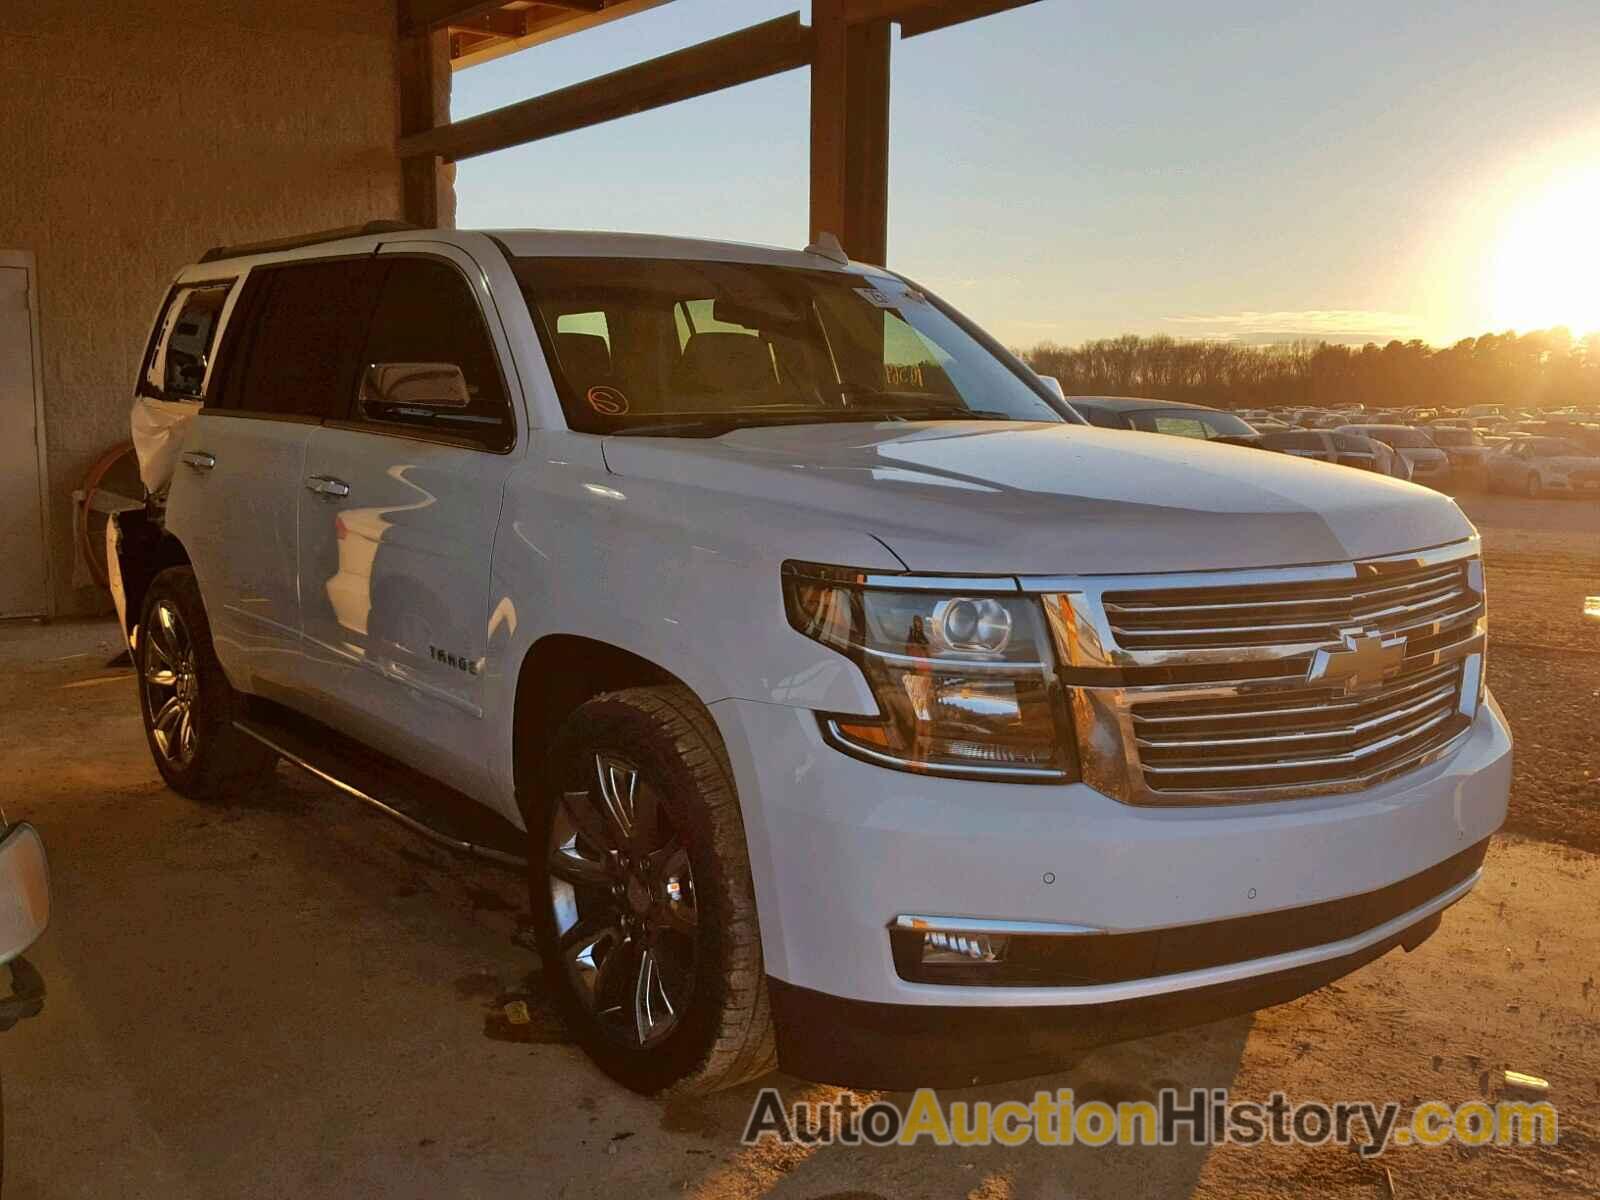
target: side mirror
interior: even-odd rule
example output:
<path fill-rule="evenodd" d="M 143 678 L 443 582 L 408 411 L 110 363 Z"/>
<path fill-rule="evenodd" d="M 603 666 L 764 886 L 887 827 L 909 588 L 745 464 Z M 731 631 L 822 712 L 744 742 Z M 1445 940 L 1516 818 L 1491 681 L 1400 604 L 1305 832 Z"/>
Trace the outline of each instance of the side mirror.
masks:
<path fill-rule="evenodd" d="M 1058 378 L 1053 376 L 1040 375 L 1039 379 L 1055 394 L 1057 398 L 1065 401 L 1066 397 L 1063 387 Z"/>
<path fill-rule="evenodd" d="M 372 363 L 367 366 L 362 379 L 359 399 L 361 411 L 365 416 L 381 419 L 429 416 L 439 412 L 459 411 L 470 406 L 471 397 L 461 368 L 451 363 Z"/>

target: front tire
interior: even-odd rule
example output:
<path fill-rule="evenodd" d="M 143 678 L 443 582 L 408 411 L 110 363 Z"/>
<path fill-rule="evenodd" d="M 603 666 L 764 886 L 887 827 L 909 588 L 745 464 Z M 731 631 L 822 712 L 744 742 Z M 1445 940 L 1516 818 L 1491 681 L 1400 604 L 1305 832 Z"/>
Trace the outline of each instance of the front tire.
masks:
<path fill-rule="evenodd" d="M 775 1066 L 775 1050 L 745 833 L 728 757 L 710 715 L 687 688 L 666 685 L 604 694 L 580 706 L 558 733 L 547 757 L 538 809 L 530 823 L 530 886 L 536 933 L 547 987 L 575 1038 L 606 1073 L 635 1091 L 650 1095 L 707 1093 L 765 1074 Z"/>
<path fill-rule="evenodd" d="M 211 801 L 250 790 L 272 774 L 277 755 L 233 726 L 240 702 L 217 660 L 199 587 L 191 567 L 173 567 L 159 573 L 150 583 L 141 611 L 136 665 L 146 738 L 161 776 L 172 789 L 191 798 Z"/>

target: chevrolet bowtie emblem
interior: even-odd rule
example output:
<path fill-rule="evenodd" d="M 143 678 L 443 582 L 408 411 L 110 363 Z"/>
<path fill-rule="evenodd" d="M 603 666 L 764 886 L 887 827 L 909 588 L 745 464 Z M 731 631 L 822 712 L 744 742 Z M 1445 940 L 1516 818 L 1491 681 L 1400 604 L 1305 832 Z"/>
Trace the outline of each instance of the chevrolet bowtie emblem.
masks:
<path fill-rule="evenodd" d="M 1341 686 L 1344 693 L 1367 691 L 1377 687 L 1400 670 L 1406 654 L 1406 639 L 1402 636 L 1385 639 L 1381 633 L 1366 631 L 1342 633 L 1342 648 L 1316 650 L 1307 677 L 1308 683 Z"/>

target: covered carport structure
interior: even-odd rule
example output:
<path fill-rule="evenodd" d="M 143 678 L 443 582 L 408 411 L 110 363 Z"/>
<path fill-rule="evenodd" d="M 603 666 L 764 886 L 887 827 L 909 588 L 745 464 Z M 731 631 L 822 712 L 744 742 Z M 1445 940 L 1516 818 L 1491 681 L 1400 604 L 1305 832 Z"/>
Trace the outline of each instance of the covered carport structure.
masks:
<path fill-rule="evenodd" d="M 887 255 L 891 25 L 909 38 L 1034 2 L 1030 0 L 813 0 L 809 26 L 798 11 L 587 81 L 457 122 L 449 121 L 446 73 L 664 4 L 665 0 L 563 0 L 559 3 L 470 3 L 465 0 L 401 0 L 401 28 L 408 45 L 409 94 L 399 152 L 405 163 L 407 219 L 428 226 L 449 209 L 453 162 L 539 140 L 804 67 L 810 66 L 810 235 L 832 232 L 852 258 L 882 265 Z"/>
<path fill-rule="evenodd" d="M 126 408 L 156 302 L 174 271 L 210 247 L 398 217 L 423 227 L 455 225 L 454 163 L 801 68 L 810 72 L 810 234 L 832 233 L 857 260 L 883 264 L 888 248 L 889 106 L 892 26 L 909 38 L 1033 2 L 1029 0 L 812 0 L 808 23 L 798 11 L 468 119 L 450 121 L 451 74 L 503 55 L 672 5 L 668 0 L 145 0 L 83 0 L 79 3 L 0 5 L 0 339 L 0 558 L 0 618 L 104 611 L 107 601 L 85 570 L 75 492 L 107 450 L 127 439 Z"/>

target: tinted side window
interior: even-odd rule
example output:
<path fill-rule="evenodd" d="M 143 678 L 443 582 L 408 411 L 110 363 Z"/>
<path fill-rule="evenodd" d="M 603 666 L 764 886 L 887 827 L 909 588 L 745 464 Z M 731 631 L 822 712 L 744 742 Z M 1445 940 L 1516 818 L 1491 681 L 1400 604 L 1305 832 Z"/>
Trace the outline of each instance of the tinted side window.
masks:
<path fill-rule="evenodd" d="M 219 317 L 233 284 L 229 282 L 174 289 L 154 339 L 141 382 L 140 393 L 166 399 L 200 399 L 202 393 Z"/>
<path fill-rule="evenodd" d="M 358 349 L 371 312 L 372 260 L 363 258 L 308 262 L 259 269 L 250 275 L 230 323 L 229 337 L 223 351 L 225 377 L 213 407 L 265 415 L 320 418 L 333 416 L 353 389 Z"/>
<path fill-rule="evenodd" d="M 1326 456 L 1327 448 L 1320 434 L 1313 432 L 1292 431 L 1271 433 L 1263 437 L 1263 445 L 1271 449 L 1307 454 L 1312 453 Z"/>
<path fill-rule="evenodd" d="M 486 449 L 503 450 L 514 444 L 515 430 L 497 356 L 477 303 L 461 273 L 449 264 L 438 260 L 401 258 L 380 265 L 383 275 L 376 308 L 361 361 L 363 372 L 382 364 L 404 364 L 409 368 L 446 365 L 458 368 L 466 386 L 465 404 L 448 406 L 367 405 L 358 397 L 353 417 L 358 420 L 399 427 L 413 433 L 467 440 Z M 568 337 L 601 340 L 588 333 L 572 333 Z"/>
<path fill-rule="evenodd" d="M 1114 429 L 1122 429 L 1127 428 L 1121 417 L 1117 414 L 1100 408 L 1087 406 L 1078 406 L 1077 410 L 1091 425 L 1103 428 Z"/>

